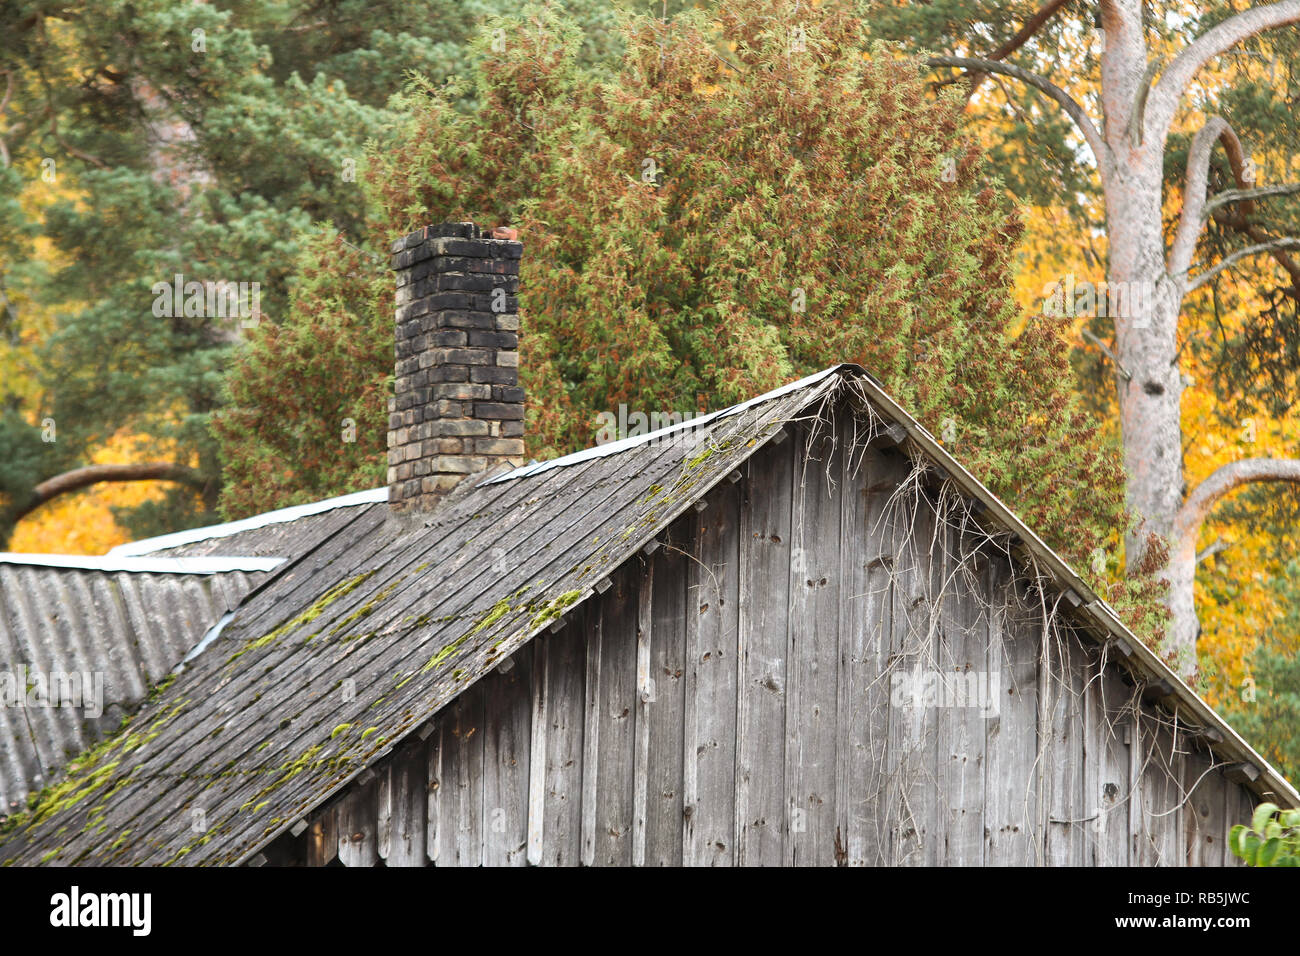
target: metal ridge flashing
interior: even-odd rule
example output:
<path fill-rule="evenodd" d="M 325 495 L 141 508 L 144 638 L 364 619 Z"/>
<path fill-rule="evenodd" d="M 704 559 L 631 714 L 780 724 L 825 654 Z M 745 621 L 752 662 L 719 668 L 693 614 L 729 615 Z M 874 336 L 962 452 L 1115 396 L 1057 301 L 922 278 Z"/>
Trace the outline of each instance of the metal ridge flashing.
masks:
<path fill-rule="evenodd" d="M 338 508 L 383 502 L 388 501 L 388 488 L 382 487 L 267 512 L 244 519 L 162 535 L 119 545 L 109 550 L 108 555 L 119 556 L 138 556 L 215 538 L 228 536 L 278 523 L 284 523 Z"/>
<path fill-rule="evenodd" d="M 482 482 L 485 485 L 530 476 L 555 468 L 564 467 L 615 454 L 648 442 L 657 441 L 677 432 L 694 430 L 717 420 L 740 413 L 754 406 L 780 397 L 789 393 L 816 383 L 841 370 L 852 368 L 867 373 L 858 366 L 840 364 L 825 369 L 736 405 L 705 414 L 649 432 L 591 447 L 575 453 L 557 458 L 525 465 Z"/>

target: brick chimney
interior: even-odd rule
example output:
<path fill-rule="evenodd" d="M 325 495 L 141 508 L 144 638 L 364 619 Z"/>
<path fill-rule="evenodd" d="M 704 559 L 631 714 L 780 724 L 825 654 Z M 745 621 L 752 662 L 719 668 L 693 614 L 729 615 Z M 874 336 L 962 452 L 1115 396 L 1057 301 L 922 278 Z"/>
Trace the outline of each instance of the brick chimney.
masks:
<path fill-rule="evenodd" d="M 390 508 L 396 511 L 430 508 L 463 478 L 503 463 L 523 463 L 524 392 L 518 381 L 518 333 L 517 295 L 522 247 L 511 230 L 482 231 L 472 223 L 448 223 L 422 229 L 394 242 L 392 264 L 397 276 L 395 396 L 389 401 L 388 478 Z"/>

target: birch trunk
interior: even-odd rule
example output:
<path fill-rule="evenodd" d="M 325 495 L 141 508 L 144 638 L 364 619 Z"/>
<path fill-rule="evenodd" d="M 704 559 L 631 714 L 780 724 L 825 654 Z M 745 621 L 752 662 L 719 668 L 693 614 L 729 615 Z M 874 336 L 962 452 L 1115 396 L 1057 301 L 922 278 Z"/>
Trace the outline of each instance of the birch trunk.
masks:
<path fill-rule="evenodd" d="M 1050 2 L 1012 40 L 989 58 L 938 56 L 928 58 L 931 66 L 959 68 L 976 77 L 998 73 L 1029 85 L 1056 102 L 1075 125 L 1095 159 L 1105 201 L 1108 253 L 1106 306 L 1116 332 L 1117 389 L 1127 480 L 1125 497 L 1137 523 L 1125 533 L 1126 571 L 1163 568 L 1171 619 L 1163 647 L 1185 678 L 1194 675 L 1199 627 L 1194 600 L 1197 535 L 1206 516 L 1220 498 L 1247 483 L 1269 481 L 1300 483 L 1300 459 L 1254 459 L 1226 464 L 1189 493 L 1183 476 L 1181 403 L 1184 381 L 1178 362 L 1178 332 L 1183 298 L 1244 257 L 1271 252 L 1294 278 L 1300 269 L 1283 251 L 1300 249 L 1300 237 L 1275 237 L 1247 232 L 1256 244 L 1236 251 L 1192 279 L 1189 274 L 1207 209 L 1207 175 L 1212 149 L 1223 144 L 1238 187 L 1216 198 L 1218 204 L 1235 201 L 1242 216 L 1257 197 L 1300 194 L 1300 183 L 1282 183 L 1263 189 L 1247 189 L 1254 176 L 1242 175 L 1249 159 L 1228 122 L 1211 116 L 1194 138 L 1189 154 L 1180 221 L 1167 251 L 1163 228 L 1163 164 L 1167 135 L 1189 85 L 1201 68 L 1250 37 L 1271 29 L 1300 22 L 1300 0 L 1283 0 L 1238 11 L 1187 43 L 1168 64 L 1148 61 L 1142 0 L 1098 0 L 1102 41 L 1100 101 L 1104 117 L 1099 130 L 1084 107 L 1049 79 L 1000 59 L 1017 48 L 1061 6 Z M 1168 543 L 1168 559 L 1147 552 L 1152 534 Z"/>

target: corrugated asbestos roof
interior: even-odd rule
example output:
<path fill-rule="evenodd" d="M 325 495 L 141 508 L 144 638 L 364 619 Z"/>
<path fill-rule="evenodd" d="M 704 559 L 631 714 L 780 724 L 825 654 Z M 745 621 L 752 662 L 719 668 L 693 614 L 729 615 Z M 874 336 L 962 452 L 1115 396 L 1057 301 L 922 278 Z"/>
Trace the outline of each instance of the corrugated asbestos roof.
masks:
<path fill-rule="evenodd" d="M 1220 747 L 1230 759 L 1253 762 L 1276 802 L 1300 805 L 1300 796 L 1128 631 L 1072 571 L 855 366 L 840 366 L 682 432 L 676 442 L 640 441 L 608 455 L 581 454 L 501 480 L 469 479 L 435 510 L 412 523 L 386 520 L 386 507 L 369 509 L 281 570 L 247 601 L 221 635 L 115 739 L 83 761 L 57 794 L 0 845 L 0 855 L 22 863 L 242 863 L 415 732 L 460 692 L 583 599 L 614 570 L 795 418 L 813 415 L 851 383 L 908 441 L 983 505 L 990 519 L 1015 535 L 1039 566 L 1079 599 L 1075 618 L 1099 640 L 1115 639 L 1135 671 L 1167 682 L 1179 704 L 1221 731 Z"/>
<path fill-rule="evenodd" d="M 84 707 L 0 707 L 0 814 L 21 806 L 26 793 L 39 789 L 70 759 L 118 727 L 124 714 L 134 711 L 150 688 L 166 677 L 251 590 L 289 557 L 301 555 L 387 497 L 384 488 L 119 546 L 103 556 L 0 553 L 0 683 L 8 673 L 26 690 L 36 675 L 73 674 L 101 676 L 102 714 L 92 718 Z"/>
<path fill-rule="evenodd" d="M 37 790 L 71 758 L 119 724 L 124 713 L 134 709 L 150 688 L 164 678 L 212 624 L 241 600 L 265 574 L 236 571 L 203 574 L 115 572 L 0 562 L 0 681 L 13 681 L 0 687 L 0 812 L 19 804 L 28 791 Z M 25 705 L 29 687 L 74 673 L 92 690 L 68 702 L 91 706 L 16 706 L 15 691 Z M 96 674 L 100 683 L 98 696 L 94 692 Z"/>

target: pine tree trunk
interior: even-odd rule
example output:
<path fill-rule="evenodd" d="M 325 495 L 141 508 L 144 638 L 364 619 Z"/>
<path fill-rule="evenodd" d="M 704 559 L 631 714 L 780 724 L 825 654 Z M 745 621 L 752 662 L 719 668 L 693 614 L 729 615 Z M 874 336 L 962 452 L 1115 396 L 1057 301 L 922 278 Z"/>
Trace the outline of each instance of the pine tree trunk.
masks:
<path fill-rule="evenodd" d="M 1138 522 L 1126 535 L 1126 565 L 1132 574 L 1148 560 L 1148 535 L 1155 534 L 1168 543 L 1173 541 L 1174 523 L 1185 496 L 1182 455 L 1181 397 L 1184 385 L 1178 362 L 1177 330 L 1185 279 L 1167 276 L 1161 216 L 1162 184 L 1158 153 L 1133 149 L 1117 163 L 1106 196 L 1109 243 L 1109 291 L 1116 329 L 1117 353 L 1120 362 L 1119 401 L 1125 464 L 1128 476 L 1127 501 Z M 1190 541 L 1191 555 L 1172 554 L 1164 572 L 1171 587 L 1166 601 L 1174 617 L 1166 649 L 1176 652 L 1179 670 L 1189 675 L 1195 666 L 1195 640 L 1198 628 L 1193 599 L 1195 540 Z"/>

